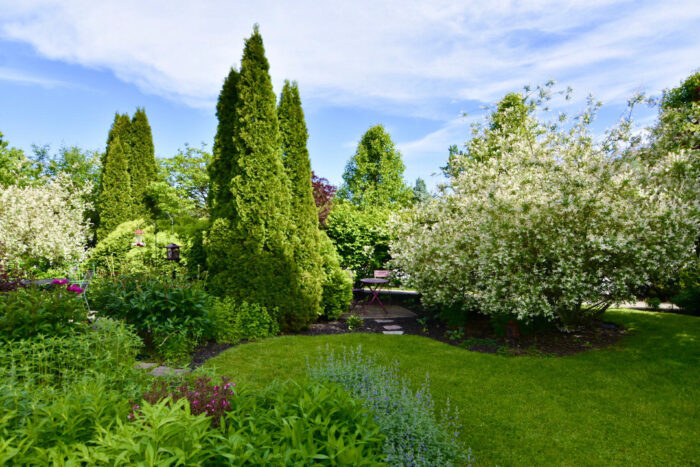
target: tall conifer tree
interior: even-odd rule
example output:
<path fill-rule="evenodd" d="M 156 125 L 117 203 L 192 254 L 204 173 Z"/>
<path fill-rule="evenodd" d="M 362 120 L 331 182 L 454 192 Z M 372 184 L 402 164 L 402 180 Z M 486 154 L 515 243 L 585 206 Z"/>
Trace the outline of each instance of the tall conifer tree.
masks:
<path fill-rule="evenodd" d="M 143 216 L 149 214 L 146 205 L 145 192 L 151 182 L 156 181 L 157 175 L 157 167 L 151 129 L 144 108 L 138 108 L 131 119 L 129 133 L 129 174 L 130 174 L 134 214 L 136 216 Z"/>
<path fill-rule="evenodd" d="M 318 226 L 318 214 L 313 194 L 311 166 L 307 146 L 308 134 L 297 83 L 285 81 L 278 108 L 278 115 L 283 153 L 283 161 L 290 184 L 292 198 L 291 205 L 292 216 L 296 221 L 298 243 L 297 254 L 298 264 L 308 276 L 309 288 L 321 287 L 322 307 L 327 308 L 328 304 L 338 302 L 329 296 L 337 293 L 336 287 L 331 287 L 330 281 L 338 272 L 332 269 L 334 265 L 339 269 L 339 261 L 333 249 L 327 251 L 321 247 L 321 233 Z"/>
<path fill-rule="evenodd" d="M 115 136 L 110 142 L 106 155 L 101 180 L 100 190 L 97 201 L 97 207 L 100 217 L 100 223 L 96 233 L 99 241 L 107 236 L 114 228 L 123 222 L 130 220 L 132 215 L 131 194 L 131 184 L 128 169 L 128 161 L 119 136 Z"/>
<path fill-rule="evenodd" d="M 285 329 L 299 329 L 305 327 L 317 312 L 319 298 L 306 273 L 297 265 L 295 247 L 298 243 L 290 210 L 291 198 L 288 179 L 282 162 L 280 137 L 276 108 L 276 99 L 268 71 L 270 67 L 265 56 L 262 38 L 256 26 L 252 36 L 246 40 L 237 88 L 236 121 L 229 187 L 231 194 L 229 206 L 214 220 L 208 236 L 207 259 L 211 276 L 210 285 L 216 293 L 228 295 L 236 299 L 258 303 L 270 309 L 278 308 L 281 323 Z"/>
<path fill-rule="evenodd" d="M 229 185 L 232 175 L 231 171 L 235 156 L 234 137 L 236 130 L 236 108 L 238 100 L 238 87 L 239 73 L 232 67 L 224 82 L 218 99 L 216 115 L 219 121 L 213 147 L 212 161 L 208 169 L 210 180 L 210 188 L 207 200 L 212 218 L 225 216 L 231 208 L 231 193 Z"/>

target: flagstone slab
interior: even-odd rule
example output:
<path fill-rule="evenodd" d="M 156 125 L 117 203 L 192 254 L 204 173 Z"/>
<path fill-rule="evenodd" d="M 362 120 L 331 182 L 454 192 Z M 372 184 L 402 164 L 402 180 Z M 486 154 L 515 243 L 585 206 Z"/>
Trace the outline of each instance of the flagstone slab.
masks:
<path fill-rule="evenodd" d="M 404 331 L 383 331 L 383 334 L 388 335 L 403 335 L 404 333 Z"/>

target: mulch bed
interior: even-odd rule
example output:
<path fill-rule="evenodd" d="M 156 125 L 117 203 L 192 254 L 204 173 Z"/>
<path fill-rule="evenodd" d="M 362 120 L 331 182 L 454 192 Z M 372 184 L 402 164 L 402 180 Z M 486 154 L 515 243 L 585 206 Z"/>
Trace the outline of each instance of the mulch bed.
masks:
<path fill-rule="evenodd" d="M 496 335 L 487 317 L 477 317 L 470 319 L 469 325 L 459 328 L 449 328 L 437 321 L 428 322 L 426 328 L 414 318 L 393 319 L 393 324 L 400 325 L 405 334 L 423 336 L 472 351 L 517 356 L 521 355 L 538 356 L 565 356 L 607 347 L 616 343 L 626 334 L 627 330 L 617 324 L 602 322 L 595 322 L 592 328 L 572 333 L 564 333 L 554 328 L 539 330 L 527 335 L 522 335 L 518 338 L 504 338 Z M 299 334 L 312 335 L 321 335 L 357 332 L 370 333 L 382 333 L 384 324 L 378 323 L 373 319 L 365 319 L 361 328 L 349 331 L 346 321 L 338 321 L 312 324 L 308 330 Z"/>

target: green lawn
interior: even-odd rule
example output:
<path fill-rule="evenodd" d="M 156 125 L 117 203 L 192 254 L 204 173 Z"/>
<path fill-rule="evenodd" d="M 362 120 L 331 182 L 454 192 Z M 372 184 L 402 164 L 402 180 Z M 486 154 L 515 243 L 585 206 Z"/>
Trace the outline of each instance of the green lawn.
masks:
<path fill-rule="evenodd" d="M 463 425 L 462 439 L 472 449 L 478 465 L 697 465 L 700 461 L 700 318 L 669 314 L 613 310 L 605 315 L 606 320 L 623 324 L 630 329 L 629 335 L 613 348 L 560 358 L 513 357 L 476 353 L 418 336 L 387 336 L 372 334 L 352 334 L 329 336 L 285 336 L 233 348 L 208 362 L 221 373 L 231 376 L 238 385 L 262 386 L 274 379 L 304 378 L 307 357 L 313 359 L 328 347 L 334 349 L 361 344 L 367 353 L 373 353 L 383 363 L 398 360 L 401 370 L 416 386 L 430 373 L 432 392 L 439 405 L 448 398 L 460 408 Z"/>

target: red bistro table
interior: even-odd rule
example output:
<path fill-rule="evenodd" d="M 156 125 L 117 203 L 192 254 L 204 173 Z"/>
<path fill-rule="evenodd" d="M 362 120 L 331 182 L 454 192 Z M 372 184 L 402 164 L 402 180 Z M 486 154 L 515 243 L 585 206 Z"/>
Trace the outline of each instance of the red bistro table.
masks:
<path fill-rule="evenodd" d="M 366 311 L 371 304 L 376 301 L 380 305 L 384 312 L 388 314 L 387 310 L 379 298 L 378 293 L 381 289 L 383 285 L 388 283 L 390 281 L 386 279 L 376 278 L 363 278 L 359 280 L 363 284 L 363 288 L 366 284 L 372 295 L 371 299 L 363 305 L 363 311 Z"/>

